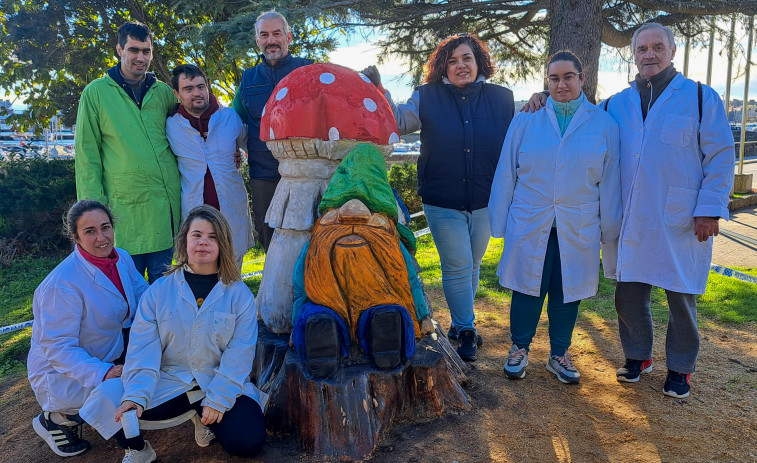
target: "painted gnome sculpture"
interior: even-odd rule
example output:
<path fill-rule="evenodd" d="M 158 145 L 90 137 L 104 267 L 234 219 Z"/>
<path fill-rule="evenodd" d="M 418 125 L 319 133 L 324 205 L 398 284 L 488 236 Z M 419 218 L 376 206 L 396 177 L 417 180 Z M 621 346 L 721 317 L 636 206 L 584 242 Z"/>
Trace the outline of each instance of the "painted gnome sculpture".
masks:
<path fill-rule="evenodd" d="M 391 154 L 392 144 L 399 141 L 397 126 L 390 108 L 385 99 L 365 76 L 347 68 L 331 64 L 314 64 L 298 68 L 281 80 L 273 92 L 263 112 L 260 135 L 279 162 L 279 172 L 282 176 L 266 215 L 266 222 L 275 230 L 266 258 L 264 273 L 256 302 L 264 322 L 269 330 L 276 333 L 289 333 L 292 329 L 293 290 L 292 286 L 293 270 L 300 251 L 310 238 L 310 232 L 314 225 L 320 198 L 339 163 L 354 146 L 363 142 L 371 143 L 383 156 Z"/>
<path fill-rule="evenodd" d="M 348 355 L 350 342 L 357 343 L 378 368 L 391 369 L 407 361 L 415 351 L 415 339 L 421 336 L 420 320 L 425 319 L 431 322 L 411 254 L 415 252 L 415 239 L 411 231 L 398 222 L 398 205 L 388 181 L 384 156 L 370 144 L 360 144 L 353 148 L 338 167 L 320 203 L 319 210 L 321 216 L 314 226 L 310 242 L 304 246 L 296 265 L 294 279 L 293 342 L 302 363 L 313 378 L 327 377 L 339 369 L 340 359 Z"/>

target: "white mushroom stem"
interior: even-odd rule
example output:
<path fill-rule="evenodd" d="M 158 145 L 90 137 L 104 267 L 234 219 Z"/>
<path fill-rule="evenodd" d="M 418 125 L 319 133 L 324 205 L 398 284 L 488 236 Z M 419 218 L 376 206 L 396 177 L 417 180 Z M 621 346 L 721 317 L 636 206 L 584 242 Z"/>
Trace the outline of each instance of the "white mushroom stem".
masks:
<path fill-rule="evenodd" d="M 279 172 L 282 176 L 266 215 L 266 221 L 275 231 L 267 253 L 264 272 L 256 303 L 262 318 L 269 330 L 276 333 L 289 333 L 292 329 L 291 318 L 293 306 L 293 270 L 303 246 L 308 242 L 312 228 L 317 217 L 320 200 L 337 167 L 353 147 L 362 142 L 351 140 L 286 139 L 267 142 L 267 146 L 279 161 Z M 391 152 L 393 145 L 374 145 L 387 158 Z"/>

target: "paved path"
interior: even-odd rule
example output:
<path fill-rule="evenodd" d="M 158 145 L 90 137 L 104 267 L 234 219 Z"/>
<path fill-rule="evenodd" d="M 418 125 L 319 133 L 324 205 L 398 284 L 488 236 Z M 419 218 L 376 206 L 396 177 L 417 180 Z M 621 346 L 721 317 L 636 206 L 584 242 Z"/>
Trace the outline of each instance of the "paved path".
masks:
<path fill-rule="evenodd" d="M 753 208 L 732 212 L 729 221 L 720 220 L 720 233 L 714 240 L 712 263 L 728 267 L 738 266 L 743 267 L 757 268 L 757 208 Z"/>
<path fill-rule="evenodd" d="M 744 159 L 744 163 L 743 172 L 745 175 L 750 173 L 754 174 L 753 181 L 757 179 L 757 157 L 749 157 Z M 739 165 L 738 152 L 735 163 L 735 168 L 734 172 L 738 173 L 739 169 Z M 754 189 L 757 185 L 753 184 Z"/>
<path fill-rule="evenodd" d="M 746 209 L 731 212 L 729 221 L 720 221 L 721 234 L 715 238 L 713 250 L 712 263 L 728 267 L 738 266 L 743 267 L 757 268 L 757 207 Z M 754 173 L 754 180 L 753 189 L 757 188 L 757 157 L 745 158 L 743 173 Z M 737 158 L 735 172 L 738 173 L 738 160 Z"/>

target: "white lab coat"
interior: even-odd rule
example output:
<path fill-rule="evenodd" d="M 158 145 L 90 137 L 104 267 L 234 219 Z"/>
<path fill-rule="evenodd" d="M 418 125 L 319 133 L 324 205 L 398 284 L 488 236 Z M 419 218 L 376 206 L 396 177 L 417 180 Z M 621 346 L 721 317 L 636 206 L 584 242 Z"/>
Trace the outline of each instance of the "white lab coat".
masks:
<path fill-rule="evenodd" d="M 202 392 L 194 398 L 221 412 L 227 412 L 241 394 L 256 400 L 264 410 L 269 396 L 257 388 L 250 380 L 258 333 L 257 314 L 253 295 L 245 284 L 240 281 L 227 286 L 220 282 L 214 287 L 199 309 L 194 296 L 181 270 L 158 280 L 146 292 L 141 302 L 132 328 L 121 385 L 109 381 L 92 393 L 80 415 L 107 440 L 121 428 L 114 420 L 115 409 L 125 400 L 130 400 L 145 408 L 153 408 L 199 385 Z"/>
<path fill-rule="evenodd" d="M 215 184 L 221 211 L 231 226 L 235 257 L 240 266 L 244 255 L 254 244 L 251 217 L 247 192 L 241 175 L 234 164 L 234 154 L 238 148 L 246 146 L 246 128 L 235 110 L 221 106 L 211 117 L 208 126 L 207 140 L 204 140 L 199 132 L 193 128 L 185 117 L 178 113 L 168 119 L 166 125 L 166 134 L 172 150 L 177 157 L 181 181 L 181 197 L 182 221 L 186 218 L 191 209 L 203 204 L 204 178 L 207 169 L 209 168 Z"/>
<path fill-rule="evenodd" d="M 579 300 L 595 295 L 598 287 L 600 241 L 611 241 L 617 238 L 621 222 L 621 199 L 618 161 L 619 146 L 617 125 L 604 111 L 585 100 L 578 108 L 562 137 L 550 97 L 545 110 L 534 113 L 522 112 L 515 116 L 508 130 L 493 182 L 489 204 L 490 224 L 493 237 L 504 237 L 504 247 L 497 273 L 503 286 L 531 296 L 539 296 L 547 244 L 552 226 L 556 221 L 565 303 Z"/>
<path fill-rule="evenodd" d="M 619 124 L 621 145 L 620 163 L 624 212 L 619 241 L 602 249 L 606 264 L 617 261 L 617 281 L 642 282 L 680 293 L 701 294 L 705 292 L 711 258 L 713 239 L 700 243 L 694 234 L 694 216 L 729 218 L 727 209 L 734 170 L 734 142 L 719 94 L 703 84 L 702 122 L 699 126 L 697 83 L 678 74 L 664 90 L 643 120 L 640 104 L 640 97 L 635 85 L 610 98 L 608 111 Z M 696 138 L 699 131 L 701 143 Z"/>
<path fill-rule="evenodd" d="M 104 377 L 124 348 L 122 329 L 130 327 L 140 299 L 148 286 L 143 277 L 138 274 L 130 257 L 126 251 L 116 248 L 120 260 L 116 264 L 126 297 L 126 300 L 104 273 L 88 262 L 75 250 L 58 265 L 43 281 L 35 291 L 33 301 L 34 324 L 27 364 L 29 381 L 39 403 L 44 411 L 76 414 L 93 389 L 103 381 Z"/>

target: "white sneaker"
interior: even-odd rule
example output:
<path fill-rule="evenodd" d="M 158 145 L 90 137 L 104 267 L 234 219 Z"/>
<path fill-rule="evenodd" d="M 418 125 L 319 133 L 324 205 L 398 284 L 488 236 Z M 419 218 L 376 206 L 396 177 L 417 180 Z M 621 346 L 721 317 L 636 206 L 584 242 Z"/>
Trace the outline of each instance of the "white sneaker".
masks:
<path fill-rule="evenodd" d="M 156 454 L 151 445 L 149 441 L 145 440 L 145 445 L 143 449 L 139 450 L 127 449 L 124 457 L 121 463 L 150 463 L 156 460 Z"/>
<path fill-rule="evenodd" d="M 194 433 L 195 440 L 198 446 L 203 447 L 207 447 L 216 436 L 208 426 L 202 424 L 200 415 L 196 414 L 190 418 L 194 425 L 195 432 Z"/>

